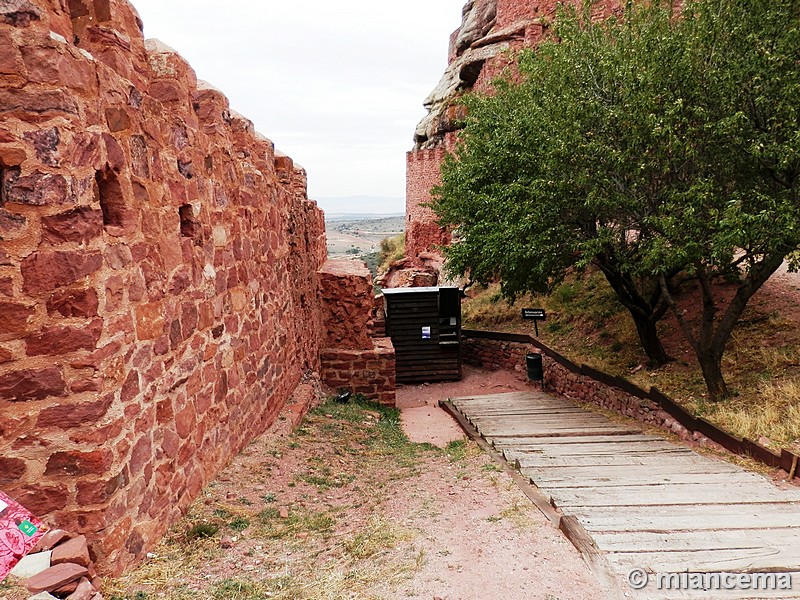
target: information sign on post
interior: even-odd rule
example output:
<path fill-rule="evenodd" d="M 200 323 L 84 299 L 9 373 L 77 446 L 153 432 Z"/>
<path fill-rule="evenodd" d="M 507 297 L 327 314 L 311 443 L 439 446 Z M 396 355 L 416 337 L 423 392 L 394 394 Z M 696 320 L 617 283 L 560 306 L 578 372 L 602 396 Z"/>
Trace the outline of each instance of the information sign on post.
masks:
<path fill-rule="evenodd" d="M 539 308 L 522 308 L 522 318 L 526 320 L 534 320 L 535 333 L 538 338 L 538 321 L 542 321 L 546 320 L 546 316 L 545 309 Z"/>

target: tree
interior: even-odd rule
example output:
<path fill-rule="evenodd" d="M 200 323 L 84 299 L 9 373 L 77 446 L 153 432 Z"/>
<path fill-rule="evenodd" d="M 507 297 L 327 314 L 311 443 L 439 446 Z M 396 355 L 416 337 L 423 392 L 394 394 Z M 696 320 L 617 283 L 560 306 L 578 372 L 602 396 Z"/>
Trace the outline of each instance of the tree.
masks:
<path fill-rule="evenodd" d="M 466 97 L 469 113 L 456 154 L 445 161 L 432 204 L 442 224 L 456 229 L 457 241 L 445 251 L 450 271 L 484 282 L 499 278 L 506 296 L 525 291 L 548 291 L 573 266 L 597 265 L 636 324 L 643 348 L 654 365 L 668 360 L 655 327 L 671 306 L 696 354 L 712 398 L 728 394 L 720 367 L 725 346 L 749 299 L 800 242 L 800 209 L 797 192 L 800 163 L 800 129 L 798 125 L 800 0 L 699 0 L 687 3 L 677 19 L 670 2 L 629 4 L 622 19 L 592 23 L 588 3 L 582 12 L 561 10 L 554 28 L 556 39 L 520 56 L 519 76 L 497 82 L 494 95 Z M 700 324 L 695 332 L 677 308 L 672 295 L 685 277 L 698 278 L 703 295 Z M 712 282 L 720 276 L 738 281 L 735 299 L 722 310 Z"/>

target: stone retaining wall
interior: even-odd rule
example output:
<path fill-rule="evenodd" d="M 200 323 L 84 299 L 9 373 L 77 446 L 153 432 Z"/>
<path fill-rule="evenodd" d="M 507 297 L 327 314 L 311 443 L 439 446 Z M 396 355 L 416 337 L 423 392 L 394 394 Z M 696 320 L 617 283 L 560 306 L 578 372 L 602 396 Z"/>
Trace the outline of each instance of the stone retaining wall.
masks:
<path fill-rule="evenodd" d="M 542 354 L 545 384 L 547 388 L 563 396 L 587 403 L 628 416 L 647 424 L 665 429 L 685 439 L 707 446 L 720 447 L 698 432 L 691 432 L 651 400 L 626 393 L 626 392 L 570 370 L 546 354 Z M 531 352 L 541 353 L 541 349 L 531 344 L 487 339 L 466 338 L 462 344 L 464 362 L 470 365 L 493 370 L 503 369 L 515 372 L 522 379 L 527 379 L 527 373 L 525 356 Z"/>
<path fill-rule="evenodd" d="M 371 273 L 364 262 L 359 260 L 336 259 L 327 261 L 320 272 L 320 294 L 323 304 L 323 314 L 324 346 L 321 353 L 321 373 L 323 382 L 336 390 L 346 390 L 364 395 L 370 399 L 393 406 L 395 402 L 395 354 L 391 340 L 375 323 L 380 312 L 382 318 L 382 298 L 374 295 Z"/>
<path fill-rule="evenodd" d="M 395 354 L 390 338 L 378 338 L 372 341 L 372 347 L 368 349 L 323 349 L 322 354 L 322 378 L 325 383 L 336 390 L 344 389 L 353 393 L 362 394 L 368 398 L 390 406 L 395 406 Z"/>

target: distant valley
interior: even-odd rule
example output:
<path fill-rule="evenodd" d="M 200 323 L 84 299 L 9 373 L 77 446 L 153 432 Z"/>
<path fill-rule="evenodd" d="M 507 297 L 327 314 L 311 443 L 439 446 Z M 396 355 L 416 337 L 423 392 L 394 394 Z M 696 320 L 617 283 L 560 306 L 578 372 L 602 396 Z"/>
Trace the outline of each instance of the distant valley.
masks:
<path fill-rule="evenodd" d="M 327 243 L 328 252 L 331 257 L 356 256 L 379 251 L 380 243 L 384 238 L 395 236 L 404 232 L 405 217 L 402 213 L 393 215 L 342 215 L 326 217 Z"/>

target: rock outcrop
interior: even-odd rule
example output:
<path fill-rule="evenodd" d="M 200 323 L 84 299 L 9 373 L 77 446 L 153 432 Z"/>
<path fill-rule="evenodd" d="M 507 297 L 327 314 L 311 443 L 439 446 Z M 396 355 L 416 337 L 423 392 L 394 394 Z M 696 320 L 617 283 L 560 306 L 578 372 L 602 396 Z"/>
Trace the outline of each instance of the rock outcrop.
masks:
<path fill-rule="evenodd" d="M 438 226 L 433 212 L 424 205 L 430 201 L 430 189 L 440 182 L 439 169 L 444 156 L 453 149 L 461 123 L 465 117 L 464 108 L 455 101 L 463 94 L 470 91 L 490 92 L 493 80 L 502 74 L 513 71 L 515 56 L 521 49 L 536 47 L 544 38 L 562 0 L 469 0 L 463 10 L 461 27 L 450 36 L 449 64 L 440 81 L 423 103 L 429 113 L 419 122 L 414 135 L 414 149 L 407 154 L 406 233 L 406 256 L 413 260 L 422 252 L 435 251 L 436 247 L 448 244 L 450 240 L 448 232 Z M 593 14 L 599 19 L 619 10 L 620 0 L 600 0 L 593 5 Z"/>

